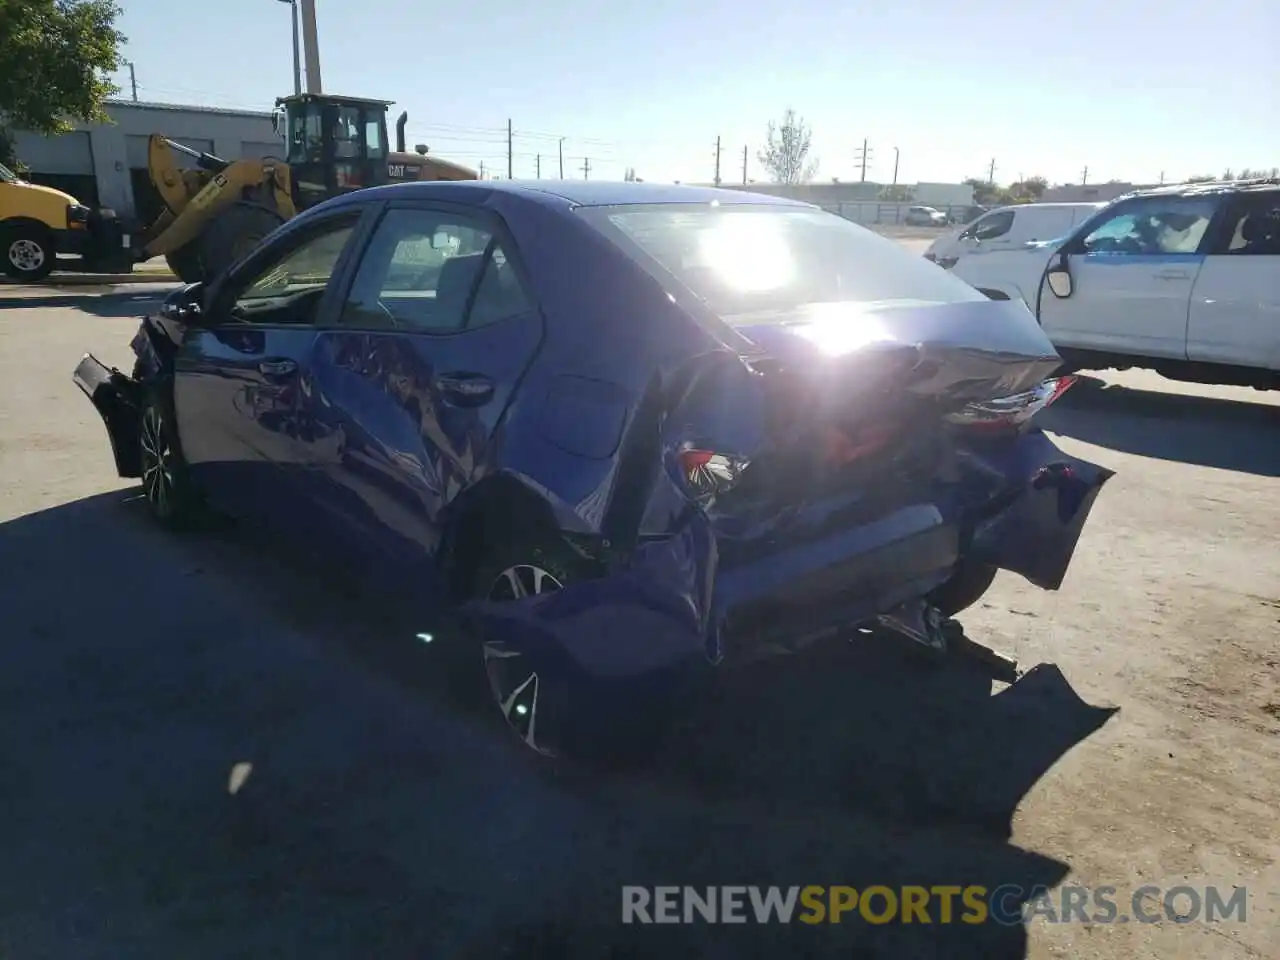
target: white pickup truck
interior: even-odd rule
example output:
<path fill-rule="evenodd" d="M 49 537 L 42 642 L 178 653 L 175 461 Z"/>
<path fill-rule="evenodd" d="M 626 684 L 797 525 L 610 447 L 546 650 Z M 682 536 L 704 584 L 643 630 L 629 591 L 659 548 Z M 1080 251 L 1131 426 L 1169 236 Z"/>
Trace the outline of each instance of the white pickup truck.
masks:
<path fill-rule="evenodd" d="M 957 261 L 952 272 L 994 299 L 1023 299 L 1071 368 L 1086 369 L 1145 367 L 1177 380 L 1280 389 L 1280 179 L 1175 185 L 1136 192 L 1112 202 L 1065 237 Z"/>

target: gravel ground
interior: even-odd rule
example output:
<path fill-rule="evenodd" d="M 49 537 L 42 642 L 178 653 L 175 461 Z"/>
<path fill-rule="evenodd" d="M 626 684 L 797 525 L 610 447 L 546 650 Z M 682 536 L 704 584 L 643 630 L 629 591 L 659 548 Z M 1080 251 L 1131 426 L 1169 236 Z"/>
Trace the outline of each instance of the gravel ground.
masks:
<path fill-rule="evenodd" d="M 1255 958 L 1280 956 L 1277 762 L 1280 758 L 1280 397 L 1239 390 L 1186 388 L 1147 374 L 1101 374 L 1045 417 L 1065 448 L 1118 471 L 1098 503 L 1063 591 L 1047 595 L 1007 575 L 964 620 L 969 633 L 1039 667 L 1008 688 L 963 663 L 925 672 L 891 642 L 840 643 L 732 676 L 707 702 L 690 705 L 668 750 L 649 770 L 585 779 L 538 767 L 516 751 L 451 661 L 410 638 L 427 625 L 338 572 L 240 530 L 167 537 L 149 526 L 132 486 L 115 479 L 101 422 L 68 377 L 84 349 L 123 366 L 145 287 L 50 297 L 9 287 L 0 297 L 0 598 L 5 612 L 0 690 L 0 850 L 0 954 L 35 958 L 422 957 L 698 957 Z M 1248 885 L 1246 923 L 951 925 L 777 927 L 622 927 L 620 884 L 851 884 L 1116 885 L 1122 906 L 1140 885 Z M 235 763 L 253 764 L 245 789 L 230 796 L 227 777 Z"/>

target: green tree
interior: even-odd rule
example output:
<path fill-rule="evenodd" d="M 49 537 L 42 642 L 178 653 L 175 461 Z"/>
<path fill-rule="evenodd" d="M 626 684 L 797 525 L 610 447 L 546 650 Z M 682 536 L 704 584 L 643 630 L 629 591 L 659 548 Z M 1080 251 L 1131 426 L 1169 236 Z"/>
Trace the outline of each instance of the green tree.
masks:
<path fill-rule="evenodd" d="M 1047 179 L 1041 176 L 1033 176 L 1011 184 L 1008 190 L 1016 202 L 1036 202 L 1042 198 L 1049 185 Z"/>
<path fill-rule="evenodd" d="M 1009 205 L 1020 202 L 1010 190 L 981 179 L 970 177 L 962 182 L 973 187 L 975 204 L 988 207 Z"/>
<path fill-rule="evenodd" d="M 817 170 L 817 160 L 809 158 L 811 146 L 811 131 L 803 119 L 798 117 L 793 109 L 787 108 L 780 123 L 770 121 L 768 125 L 766 147 L 758 153 L 758 160 L 774 182 L 785 184 L 798 184 L 812 180 Z"/>
<path fill-rule="evenodd" d="M 90 122 L 107 120 L 102 104 L 117 90 L 108 77 L 120 67 L 120 46 L 126 38 L 114 27 L 121 10 L 113 0 L 0 0 L 0 163 L 14 161 L 10 129 L 25 129 L 50 136 L 68 132 L 72 120 Z"/>

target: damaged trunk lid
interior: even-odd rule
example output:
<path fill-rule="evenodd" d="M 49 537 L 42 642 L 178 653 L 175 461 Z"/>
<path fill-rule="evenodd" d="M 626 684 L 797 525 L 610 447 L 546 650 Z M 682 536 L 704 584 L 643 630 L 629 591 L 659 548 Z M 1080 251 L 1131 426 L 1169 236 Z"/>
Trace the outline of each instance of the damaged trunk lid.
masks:
<path fill-rule="evenodd" d="M 946 417 L 973 404 L 1031 392 L 1062 363 L 1059 356 L 1022 303 L 984 300 L 953 303 L 909 301 L 810 304 L 797 309 L 725 318 L 749 345 L 739 358 L 704 356 L 693 360 L 684 374 L 685 387 L 669 419 L 668 448 L 679 456 L 678 474 L 704 488 L 718 527 L 736 539 L 758 535 L 760 522 L 776 523 L 812 506 L 817 499 L 841 495 L 863 503 L 867 512 L 926 496 L 932 484 L 955 476 L 954 437 Z"/>

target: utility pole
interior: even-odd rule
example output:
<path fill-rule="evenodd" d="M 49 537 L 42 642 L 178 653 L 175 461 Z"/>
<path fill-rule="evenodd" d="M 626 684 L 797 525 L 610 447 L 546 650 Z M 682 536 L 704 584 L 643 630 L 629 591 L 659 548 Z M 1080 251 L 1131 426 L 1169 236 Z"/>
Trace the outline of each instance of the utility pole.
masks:
<path fill-rule="evenodd" d="M 1159 178 L 1159 182 L 1162 186 L 1165 181 L 1165 171 L 1161 170 Z"/>
<path fill-rule="evenodd" d="M 482 180 L 486 179 L 485 167 L 485 163 L 482 159 L 479 165 L 479 179 Z"/>
<path fill-rule="evenodd" d="M 748 180 L 748 148 L 745 144 L 743 148 L 742 171 L 742 184 L 747 186 Z"/>
<path fill-rule="evenodd" d="M 715 147 L 715 164 L 714 185 L 718 187 L 721 183 L 720 168 L 721 170 L 721 138 L 717 136 Z"/>
<path fill-rule="evenodd" d="M 507 176 L 508 180 L 513 179 L 513 136 L 512 121 L 509 117 L 508 123 L 507 136 L 507 145 L 508 149 L 507 156 Z"/>
<path fill-rule="evenodd" d="M 304 54 L 306 69 L 306 92 L 310 94 L 321 94 L 322 88 L 315 0 L 298 0 L 300 8 Z"/>
<path fill-rule="evenodd" d="M 898 182 L 898 177 L 900 154 L 900 150 L 895 145 L 894 149 L 895 157 L 892 183 L 895 187 Z"/>
<path fill-rule="evenodd" d="M 130 76 L 130 81 L 133 102 L 138 102 L 138 97 L 134 62 L 126 60 L 124 62 L 128 68 Z"/>
<path fill-rule="evenodd" d="M 589 174 L 591 167 L 589 158 L 585 157 L 581 168 L 584 175 L 584 180 L 589 179 Z"/>
<path fill-rule="evenodd" d="M 989 185 L 994 185 L 994 176 L 996 168 L 996 161 L 994 157 L 990 163 L 989 169 L 988 182 Z"/>
<path fill-rule="evenodd" d="M 540 153 L 536 155 L 535 167 L 536 179 L 540 179 L 541 175 L 541 157 Z"/>
<path fill-rule="evenodd" d="M 1088 167 L 1087 165 L 1083 168 L 1082 175 L 1082 186 L 1087 185 L 1088 171 Z"/>
<path fill-rule="evenodd" d="M 866 183 L 866 173 L 870 155 L 873 151 L 868 145 L 868 139 L 864 138 L 862 146 L 858 153 L 857 161 L 860 163 L 861 170 L 860 181 Z"/>
<path fill-rule="evenodd" d="M 564 178 L 564 162 L 563 145 L 566 138 L 562 137 L 559 140 L 559 177 L 562 181 Z"/>

